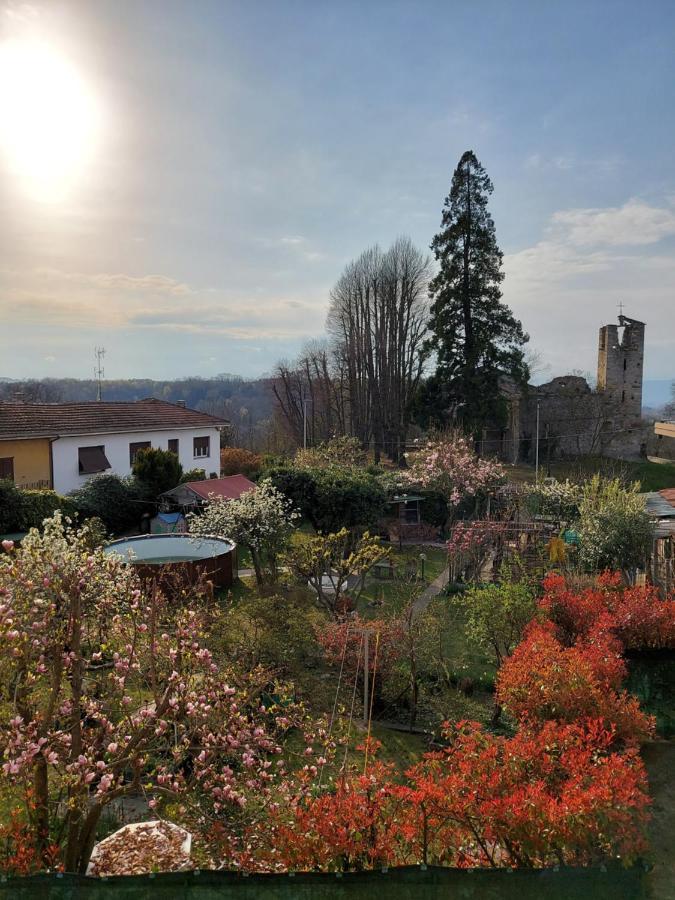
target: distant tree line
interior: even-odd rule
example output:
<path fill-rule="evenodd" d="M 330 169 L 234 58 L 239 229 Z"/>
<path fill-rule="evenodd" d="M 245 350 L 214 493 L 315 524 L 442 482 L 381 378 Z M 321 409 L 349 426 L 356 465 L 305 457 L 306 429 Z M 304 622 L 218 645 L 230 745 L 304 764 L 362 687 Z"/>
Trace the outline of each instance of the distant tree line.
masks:
<path fill-rule="evenodd" d="M 183 401 L 187 407 L 226 418 L 232 424 L 224 436 L 230 444 L 268 452 L 280 452 L 286 440 L 274 423 L 274 397 L 269 379 L 246 380 L 236 375 L 225 374 L 210 378 L 190 377 L 173 380 L 129 379 L 107 380 L 103 383 L 103 400 L 116 401 L 135 401 L 151 397 L 172 402 Z M 79 402 L 96 400 L 97 382 L 92 379 L 63 379 L 0 381 L 0 401 L 22 401 L 28 403 Z"/>

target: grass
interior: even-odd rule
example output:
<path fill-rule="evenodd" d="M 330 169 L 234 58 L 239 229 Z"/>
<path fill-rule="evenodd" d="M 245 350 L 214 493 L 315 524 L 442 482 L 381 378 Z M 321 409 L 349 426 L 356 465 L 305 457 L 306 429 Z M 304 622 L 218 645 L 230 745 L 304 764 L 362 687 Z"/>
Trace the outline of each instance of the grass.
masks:
<path fill-rule="evenodd" d="M 574 481 L 587 478 L 594 474 L 599 473 L 609 477 L 617 477 L 628 484 L 639 480 L 643 493 L 675 487 L 675 464 L 659 464 L 647 460 L 637 461 L 616 460 L 604 457 L 581 457 L 575 460 L 551 462 L 549 474 L 559 480 L 569 479 Z M 509 480 L 522 483 L 532 483 L 535 479 L 535 467 L 520 464 L 506 467 Z M 540 468 L 540 474 L 547 476 L 549 469 L 544 461 Z"/>
<path fill-rule="evenodd" d="M 380 617 L 384 614 L 391 616 L 401 611 L 413 595 L 420 593 L 436 578 L 443 572 L 447 565 L 447 553 L 445 549 L 425 546 L 414 546 L 401 549 L 392 549 L 391 558 L 398 577 L 383 577 L 370 573 L 366 578 L 366 583 L 359 600 L 358 610 L 365 618 Z M 417 580 L 411 581 L 404 576 L 410 564 L 415 566 L 418 576 Z M 426 557 L 423 566 L 419 556 L 423 553 Z M 380 603 L 381 600 L 382 606 L 372 607 L 373 602 Z"/>

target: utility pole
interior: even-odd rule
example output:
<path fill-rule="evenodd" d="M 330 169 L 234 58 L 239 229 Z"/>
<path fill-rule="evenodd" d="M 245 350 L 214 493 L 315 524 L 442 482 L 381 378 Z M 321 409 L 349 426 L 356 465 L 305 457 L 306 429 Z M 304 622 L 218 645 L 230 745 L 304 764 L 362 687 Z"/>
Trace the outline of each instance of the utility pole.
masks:
<path fill-rule="evenodd" d="M 366 727 L 368 723 L 369 699 L 369 630 L 364 628 L 364 700 L 363 721 Z"/>
<path fill-rule="evenodd" d="M 102 399 L 102 381 L 104 374 L 104 369 L 102 365 L 103 359 L 105 355 L 105 348 L 101 347 L 95 347 L 95 354 L 96 364 L 94 370 L 94 376 L 97 383 L 97 395 L 96 399 L 100 402 Z"/>
<path fill-rule="evenodd" d="M 539 448 L 540 426 L 540 397 L 537 398 L 536 415 L 536 430 L 535 453 L 535 477 L 536 483 L 538 483 L 539 477 Z"/>
<path fill-rule="evenodd" d="M 307 403 L 313 402 L 311 398 L 308 398 L 303 395 L 303 401 L 302 399 L 303 407 L 303 449 L 307 450 Z"/>

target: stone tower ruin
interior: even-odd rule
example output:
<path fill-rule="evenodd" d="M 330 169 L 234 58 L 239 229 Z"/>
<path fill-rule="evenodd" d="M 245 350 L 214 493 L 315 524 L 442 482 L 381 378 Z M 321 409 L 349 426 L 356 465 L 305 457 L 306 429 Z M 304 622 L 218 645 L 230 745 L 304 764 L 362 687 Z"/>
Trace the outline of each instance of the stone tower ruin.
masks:
<path fill-rule="evenodd" d="M 645 323 L 630 318 L 621 314 L 618 318 L 619 324 L 602 325 L 599 332 L 597 391 L 603 398 L 607 413 L 619 423 L 626 424 L 640 420 L 642 407 Z"/>

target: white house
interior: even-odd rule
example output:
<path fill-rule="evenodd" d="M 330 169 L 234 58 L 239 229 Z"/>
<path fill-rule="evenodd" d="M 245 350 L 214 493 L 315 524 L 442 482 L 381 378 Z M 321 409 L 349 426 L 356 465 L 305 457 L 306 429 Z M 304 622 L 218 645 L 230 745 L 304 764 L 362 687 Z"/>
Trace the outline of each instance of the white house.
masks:
<path fill-rule="evenodd" d="M 226 420 L 176 404 L 154 399 L 130 402 L 101 402 L 38 404 L 3 404 L 4 432 L 15 433 L 17 439 L 45 439 L 49 441 L 50 455 L 50 482 L 54 490 L 62 494 L 75 490 L 94 474 L 105 472 L 125 476 L 130 475 L 135 455 L 139 450 L 148 447 L 170 450 L 176 453 L 184 470 L 203 469 L 207 476 L 220 473 L 220 430 L 229 424 Z M 7 418 L 14 418 L 14 426 Z"/>

